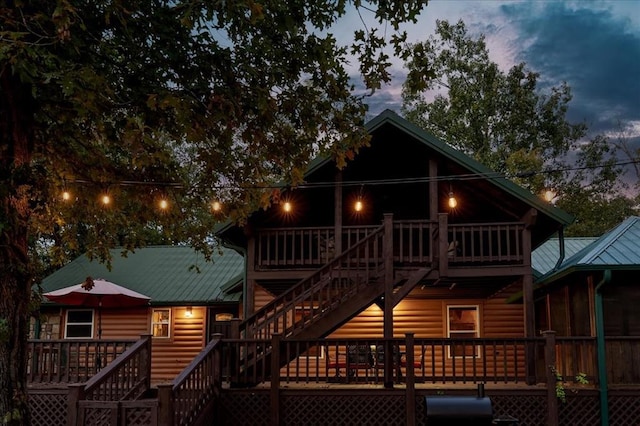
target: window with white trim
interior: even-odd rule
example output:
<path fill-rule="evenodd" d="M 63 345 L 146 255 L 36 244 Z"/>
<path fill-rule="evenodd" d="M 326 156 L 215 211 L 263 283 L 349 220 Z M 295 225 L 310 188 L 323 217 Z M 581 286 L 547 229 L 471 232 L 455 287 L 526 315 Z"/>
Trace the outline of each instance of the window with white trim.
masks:
<path fill-rule="evenodd" d="M 93 338 L 93 327 L 94 311 L 90 309 L 71 309 L 66 311 L 65 334 L 65 338 L 70 339 Z"/>
<path fill-rule="evenodd" d="M 479 307 L 476 305 L 468 305 L 464 306 L 447 306 L 447 329 L 448 337 L 453 340 L 458 339 L 466 339 L 479 337 Z M 479 357 L 479 347 L 474 346 L 471 342 L 464 342 L 457 345 L 452 342 L 449 348 L 449 357 Z"/>
<path fill-rule="evenodd" d="M 153 309 L 152 314 L 151 329 L 151 333 L 153 337 L 158 338 L 170 338 L 170 325 L 171 309 Z"/>

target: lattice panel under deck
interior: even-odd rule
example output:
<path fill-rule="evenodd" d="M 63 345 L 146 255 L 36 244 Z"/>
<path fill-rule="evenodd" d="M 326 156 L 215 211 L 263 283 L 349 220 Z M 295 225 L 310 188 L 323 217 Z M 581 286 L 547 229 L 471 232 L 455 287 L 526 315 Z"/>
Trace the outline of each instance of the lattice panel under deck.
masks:
<path fill-rule="evenodd" d="M 509 416 L 518 420 L 518 426 L 544 426 L 547 422 L 547 412 L 546 397 L 542 395 L 534 395 L 514 394 L 512 395 L 489 395 L 492 402 L 494 416 Z"/>
<path fill-rule="evenodd" d="M 153 425 L 157 423 L 156 417 L 154 411 L 155 407 L 126 407 L 124 406 L 120 409 L 122 410 L 123 424 L 127 426 L 144 426 Z"/>
<path fill-rule="evenodd" d="M 49 426 L 66 425 L 67 419 L 67 390 L 61 391 L 43 392 L 29 391 L 29 405 L 31 417 L 31 426 Z"/>
<path fill-rule="evenodd" d="M 578 394 L 572 395 L 570 391 L 567 391 L 566 402 L 559 402 L 559 424 L 569 426 L 579 425 L 582 426 L 600 426 L 600 403 L 598 394 L 582 395 Z M 611 423 L 616 425 L 618 423 Z"/>
<path fill-rule="evenodd" d="M 406 424 L 405 397 L 401 395 L 393 396 L 385 395 L 347 394 L 349 395 L 309 395 L 305 396 L 291 395 L 282 398 L 282 419 L 284 425 L 349 425 L 360 424 L 394 426 L 402 426 Z"/>
<path fill-rule="evenodd" d="M 270 398 L 268 392 L 222 392 L 219 413 L 217 417 L 220 420 L 218 424 L 228 426 L 237 425 L 241 426 L 252 425 L 259 426 L 263 425 L 268 426 L 270 423 Z"/>
<path fill-rule="evenodd" d="M 635 395 L 615 395 L 609 394 L 609 415 L 610 425 L 621 426 L 636 426 L 640 425 L 640 391 Z"/>

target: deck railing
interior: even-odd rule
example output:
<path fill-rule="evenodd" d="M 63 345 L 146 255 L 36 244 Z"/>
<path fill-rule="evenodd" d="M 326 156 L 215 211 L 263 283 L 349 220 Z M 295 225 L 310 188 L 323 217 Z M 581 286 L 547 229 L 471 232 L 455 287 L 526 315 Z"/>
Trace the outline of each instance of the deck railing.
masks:
<path fill-rule="evenodd" d="M 529 338 L 411 339 L 411 343 L 406 339 L 282 339 L 275 345 L 270 339 L 225 339 L 220 343 L 222 356 L 222 381 L 228 384 L 256 384 L 273 380 L 266 362 L 271 362 L 264 357 L 262 367 L 244 371 L 238 361 L 248 354 L 267 352 L 279 359 L 293 360 L 280 369 L 279 381 L 288 383 L 354 382 L 381 383 L 384 378 L 384 348 L 390 347 L 394 358 L 392 375 L 396 381 L 402 381 L 410 373 L 417 382 L 448 384 L 505 383 L 545 383 L 550 370 L 556 379 L 569 384 L 576 384 L 585 380 L 592 385 L 598 385 L 598 368 L 596 352 L 596 339 L 592 337 L 555 337 L 550 340 L 540 337 Z M 638 359 L 640 352 L 640 337 L 606 337 L 606 366 L 609 385 L 640 384 L 640 369 Z M 528 371 L 528 356 L 532 357 L 534 371 Z"/>
<path fill-rule="evenodd" d="M 29 339 L 28 343 L 27 380 L 28 384 L 49 383 L 78 383 L 87 381 L 103 368 L 136 342 L 136 340 L 114 340 L 104 339 L 100 340 L 78 339 L 71 340 L 53 339 L 49 340 Z"/>
<path fill-rule="evenodd" d="M 194 424 L 199 417 L 206 414 L 205 409 L 212 404 L 215 397 L 219 394 L 221 386 L 221 352 L 220 335 L 215 335 L 210 342 L 201 352 L 183 371 L 172 383 L 159 386 L 158 394 L 160 411 L 158 417 L 158 424 L 162 426 L 188 426 Z"/>
<path fill-rule="evenodd" d="M 450 264 L 476 264 L 480 263 L 499 264 L 521 264 L 524 260 L 523 232 L 525 228 L 524 223 L 487 223 L 477 224 L 448 224 L 448 256 Z"/>
<path fill-rule="evenodd" d="M 443 239 L 444 247 L 448 247 L 443 256 L 447 258 L 450 265 L 484 265 L 521 264 L 524 260 L 524 223 L 512 222 L 446 224 L 446 232 L 439 230 L 437 222 L 425 220 L 400 220 L 393 223 L 393 257 L 396 264 L 406 265 L 415 264 L 431 264 L 437 256 L 437 247 L 441 247 L 439 238 Z M 256 230 L 256 243 L 255 266 L 257 270 L 308 268 L 317 268 L 327 263 L 336 256 L 335 227 L 289 228 L 260 229 Z M 375 226 L 343 227 L 341 247 L 346 250 L 375 230 Z"/>
<path fill-rule="evenodd" d="M 107 419 L 118 419 L 121 415 L 122 401 L 135 401 L 149 392 L 151 383 L 151 335 L 144 335 L 123 353 L 84 384 L 69 385 L 68 408 L 69 424 L 73 425 L 100 424 L 109 424 Z M 146 410 L 152 409 L 146 404 L 142 404 Z"/>
<path fill-rule="evenodd" d="M 256 252 L 255 265 L 257 269 L 265 269 L 277 267 L 298 268 L 317 268 L 327 263 L 337 255 L 336 247 L 335 227 L 296 228 L 288 227 L 287 228 L 265 229 L 257 229 L 256 234 Z M 344 249 L 348 248 L 379 227 L 377 226 L 351 226 L 343 228 L 341 244 Z"/>

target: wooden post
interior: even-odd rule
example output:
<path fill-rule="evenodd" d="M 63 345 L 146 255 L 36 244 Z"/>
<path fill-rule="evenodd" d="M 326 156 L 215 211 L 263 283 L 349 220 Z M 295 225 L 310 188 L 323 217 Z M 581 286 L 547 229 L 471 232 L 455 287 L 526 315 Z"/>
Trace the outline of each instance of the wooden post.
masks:
<path fill-rule="evenodd" d="M 556 371 L 555 344 L 555 338 L 556 332 L 551 330 L 542 332 L 545 338 L 545 363 L 547 394 L 547 412 L 548 410 L 547 426 L 559 426 L 558 405 L 558 399 L 556 393 L 556 384 L 557 380 Z"/>
<path fill-rule="evenodd" d="M 173 400 L 173 383 L 163 383 L 158 385 L 158 426 L 173 426 L 174 413 Z"/>
<path fill-rule="evenodd" d="M 416 426 L 416 403 L 415 382 L 414 359 L 414 333 L 406 333 L 406 352 L 405 356 L 406 366 L 406 426 Z"/>
<path fill-rule="evenodd" d="M 438 173 L 436 160 L 434 158 L 430 158 L 429 161 L 429 221 L 437 221 L 439 197 L 438 190 L 437 173 Z"/>
<path fill-rule="evenodd" d="M 256 252 L 256 245 L 257 237 L 255 233 L 251 232 L 247 242 L 247 247 L 245 265 L 245 275 L 244 277 L 246 281 L 245 286 L 246 290 L 243 296 L 244 301 L 243 302 L 245 308 L 244 317 L 247 318 L 253 314 L 255 310 L 255 292 L 256 282 L 254 276 L 255 276 L 256 260 L 257 257 Z"/>
<path fill-rule="evenodd" d="M 522 277 L 523 283 L 523 300 L 524 310 L 525 332 L 525 337 L 530 338 L 535 337 L 534 309 L 533 290 L 533 279 L 532 274 L 526 274 Z M 529 386 L 535 384 L 535 372 L 536 368 L 535 361 L 535 347 L 533 343 L 527 343 L 526 348 L 526 381 Z"/>
<path fill-rule="evenodd" d="M 272 349 L 271 354 L 271 374 L 270 397 L 271 419 L 271 426 L 277 426 L 280 424 L 280 406 L 279 402 L 280 386 L 280 360 L 281 338 L 281 333 L 273 333 L 271 341 L 271 345 Z"/>
<path fill-rule="evenodd" d="M 436 254 L 437 254 L 439 261 L 438 267 L 439 269 L 439 275 L 442 277 L 446 277 L 448 274 L 448 244 L 449 246 L 448 237 L 448 217 L 446 213 L 438 213 L 438 241 L 437 245 L 438 249 Z"/>
<path fill-rule="evenodd" d="M 239 339 L 240 335 L 239 326 L 242 320 L 238 318 L 232 318 L 231 321 L 230 332 L 230 336 L 228 336 L 228 338 L 233 339 Z M 252 337 L 246 336 L 245 337 L 246 339 L 250 338 Z"/>
<path fill-rule="evenodd" d="M 343 198 L 342 175 L 342 171 L 337 170 L 335 177 L 334 202 L 334 252 L 334 257 L 339 256 L 342 252 L 342 243 L 343 209 Z"/>
<path fill-rule="evenodd" d="M 140 358 L 141 360 L 140 370 L 143 372 L 145 379 L 145 385 L 146 389 L 151 389 L 151 377 L 152 355 L 152 343 L 151 334 L 141 334 L 140 339 L 145 341 L 145 345 L 143 351 Z"/>
<path fill-rule="evenodd" d="M 393 265 L 393 214 L 384 214 L 384 233 L 383 246 L 385 273 L 384 308 L 384 319 L 383 330 L 385 342 L 385 357 L 384 386 L 388 388 L 393 388 L 393 368 L 394 364 L 392 343 L 393 335 L 393 280 L 394 276 Z"/>
<path fill-rule="evenodd" d="M 79 414 L 79 401 L 85 398 L 84 392 L 85 384 L 68 384 L 67 407 L 68 407 L 67 414 L 67 426 L 78 426 Z"/>

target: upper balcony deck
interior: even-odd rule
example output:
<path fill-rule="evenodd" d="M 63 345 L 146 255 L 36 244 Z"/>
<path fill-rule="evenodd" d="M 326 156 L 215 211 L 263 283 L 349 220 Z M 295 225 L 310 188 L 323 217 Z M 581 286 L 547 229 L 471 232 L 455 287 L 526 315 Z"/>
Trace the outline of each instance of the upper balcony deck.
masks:
<path fill-rule="evenodd" d="M 530 242 L 524 222 L 463 223 L 447 224 L 446 215 L 442 215 L 439 221 L 417 220 L 401 220 L 392 222 L 392 255 L 394 268 L 430 267 L 444 273 L 455 274 L 456 269 L 468 269 L 512 266 L 526 266 L 530 264 Z M 338 229 L 331 227 L 313 227 L 261 228 L 256 230 L 252 267 L 256 273 L 274 271 L 317 269 L 377 229 L 379 226 L 349 226 Z M 386 255 L 381 243 L 379 247 L 369 248 L 363 255 L 373 263 L 384 259 Z"/>

